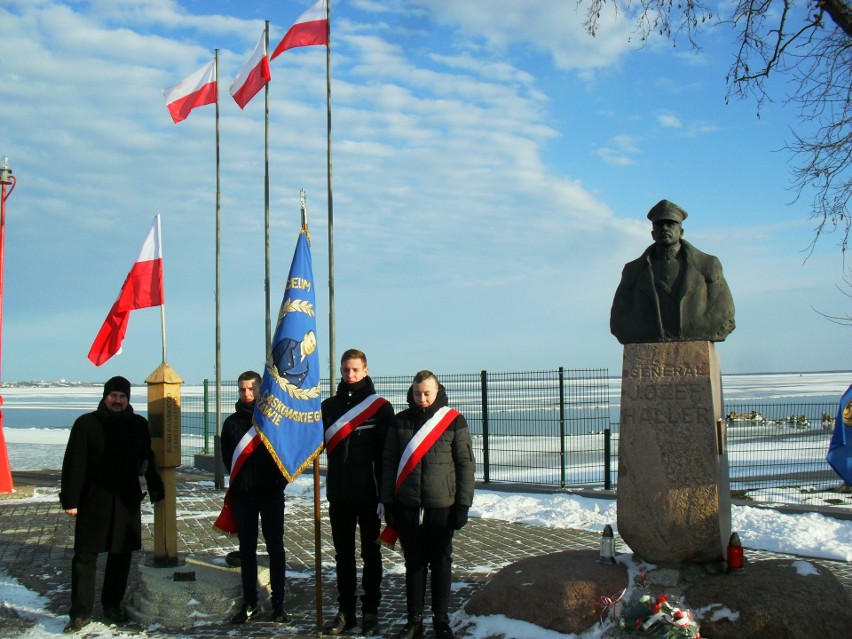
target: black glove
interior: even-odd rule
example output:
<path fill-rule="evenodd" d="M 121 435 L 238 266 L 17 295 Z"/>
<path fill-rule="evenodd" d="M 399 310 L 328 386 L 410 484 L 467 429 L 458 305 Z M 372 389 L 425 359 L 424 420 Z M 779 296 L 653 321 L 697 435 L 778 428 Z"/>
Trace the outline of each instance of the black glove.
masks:
<path fill-rule="evenodd" d="M 450 512 L 449 520 L 448 522 L 454 530 L 459 530 L 467 524 L 469 507 L 457 504 L 453 506 Z"/>
<path fill-rule="evenodd" d="M 384 516 L 386 524 L 391 528 L 395 528 L 395 515 L 394 508 L 393 504 L 389 504 L 385 503 L 384 506 Z"/>
<path fill-rule="evenodd" d="M 151 503 L 155 503 L 164 500 L 166 495 L 164 483 L 158 473 L 151 473 L 146 479 L 146 481 Z"/>

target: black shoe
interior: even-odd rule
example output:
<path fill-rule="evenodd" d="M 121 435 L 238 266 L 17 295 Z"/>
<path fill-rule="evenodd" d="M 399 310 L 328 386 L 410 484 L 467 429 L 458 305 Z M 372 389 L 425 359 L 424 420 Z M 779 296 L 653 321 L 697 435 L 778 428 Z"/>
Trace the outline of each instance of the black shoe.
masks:
<path fill-rule="evenodd" d="M 283 607 L 280 603 L 279 605 L 275 605 L 270 619 L 272 622 L 287 623 L 291 620 L 290 616 Z"/>
<path fill-rule="evenodd" d="M 455 636 L 450 626 L 448 614 L 436 614 L 433 619 L 433 627 L 436 639 L 455 639 Z"/>
<path fill-rule="evenodd" d="M 423 636 L 423 627 L 422 614 L 410 614 L 407 622 L 396 636 L 396 639 L 421 639 Z"/>
<path fill-rule="evenodd" d="M 69 621 L 62 632 L 68 634 L 77 632 L 90 623 L 90 618 L 75 617 L 71 617 Z"/>
<path fill-rule="evenodd" d="M 357 626 L 356 615 L 352 613 L 345 612 L 341 610 L 336 615 L 333 621 L 325 625 L 323 629 L 325 634 L 334 635 L 338 635 Z"/>
<path fill-rule="evenodd" d="M 377 615 L 374 613 L 364 613 L 362 617 L 362 623 L 361 634 L 362 636 L 371 637 L 380 633 L 380 628 Z"/>
<path fill-rule="evenodd" d="M 257 606 L 252 606 L 245 604 L 243 604 L 240 610 L 231 618 L 230 623 L 235 624 L 243 624 L 257 615 L 258 611 Z"/>
<path fill-rule="evenodd" d="M 129 618 L 119 606 L 111 606 L 104 609 L 104 618 L 113 624 L 120 624 L 128 622 Z"/>

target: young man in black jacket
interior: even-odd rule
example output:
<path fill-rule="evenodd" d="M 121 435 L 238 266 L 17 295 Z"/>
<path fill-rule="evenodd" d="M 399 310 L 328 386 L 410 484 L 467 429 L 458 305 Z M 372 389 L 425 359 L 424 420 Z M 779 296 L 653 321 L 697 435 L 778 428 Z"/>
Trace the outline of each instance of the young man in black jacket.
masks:
<path fill-rule="evenodd" d="M 385 445 L 382 485 L 382 499 L 386 524 L 398 532 L 405 560 L 408 621 L 395 637 L 399 639 L 420 639 L 423 635 L 423 615 L 428 571 L 431 571 L 431 587 L 433 622 L 436 639 L 453 639 L 454 635 L 449 622 L 449 604 L 451 589 L 452 540 L 455 531 L 460 530 L 467 522 L 474 491 L 475 464 L 468 425 L 463 415 L 449 407 L 446 391 L 432 371 L 422 370 L 415 375 L 407 396 L 409 407 L 397 415 L 395 428 L 388 433 Z"/>
<path fill-rule="evenodd" d="M 372 636 L 378 632 L 378 608 L 381 597 L 382 568 L 380 549 L 378 545 L 382 512 L 379 498 L 384 440 L 387 432 L 394 422 L 393 406 L 377 394 L 368 372 L 366 355 L 361 351 L 350 348 L 341 357 L 341 379 L 335 395 L 321 403 L 327 458 L 327 473 L 326 492 L 335 553 L 339 610 L 333 621 L 325 625 L 325 634 L 338 635 L 357 626 L 356 605 L 357 578 L 355 548 L 356 525 L 360 531 L 361 555 L 363 562 L 362 587 L 362 636 Z"/>
<path fill-rule="evenodd" d="M 231 481 L 229 491 L 239 541 L 240 565 L 243 596 L 243 605 L 230 621 L 235 624 L 241 624 L 255 617 L 258 612 L 257 562 L 258 516 L 260 520 L 270 565 L 270 579 L 273 621 L 286 622 L 290 619 L 284 608 L 285 577 L 284 524 L 285 494 L 286 480 L 266 447 L 262 443 L 254 448 Z M 238 377 L 239 400 L 235 404 L 236 411 L 225 420 L 222 427 L 221 448 L 224 463 L 230 474 L 235 459 L 244 447 L 240 442 L 253 426 L 252 420 L 254 405 L 262 380 L 258 372 L 246 371 Z"/>

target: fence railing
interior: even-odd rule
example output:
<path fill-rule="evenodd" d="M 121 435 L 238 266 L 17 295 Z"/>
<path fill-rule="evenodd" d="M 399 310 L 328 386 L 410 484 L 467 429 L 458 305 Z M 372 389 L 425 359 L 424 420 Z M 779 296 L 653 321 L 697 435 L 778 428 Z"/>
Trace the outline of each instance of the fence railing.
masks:
<path fill-rule="evenodd" d="M 508 372 L 439 375 L 454 408 L 463 413 L 470 427 L 477 461 L 477 480 L 492 483 L 514 483 L 561 488 L 616 488 L 619 432 L 609 397 L 613 382 L 605 369 L 560 369 L 546 371 Z M 801 494 L 834 488 L 840 482 L 825 460 L 836 405 L 819 403 L 773 404 L 725 404 L 731 489 L 733 496 L 779 502 L 800 501 Z M 216 429 L 215 398 L 211 384 L 205 380 L 202 393 L 182 397 L 182 462 L 191 467 L 196 453 L 212 453 Z M 407 406 L 406 394 L 410 385 L 410 376 L 372 377 L 378 392 L 392 403 L 397 412 Z M 222 419 L 232 412 L 237 396 L 236 381 L 226 381 L 221 386 Z M 328 379 L 321 382 L 327 389 Z"/>

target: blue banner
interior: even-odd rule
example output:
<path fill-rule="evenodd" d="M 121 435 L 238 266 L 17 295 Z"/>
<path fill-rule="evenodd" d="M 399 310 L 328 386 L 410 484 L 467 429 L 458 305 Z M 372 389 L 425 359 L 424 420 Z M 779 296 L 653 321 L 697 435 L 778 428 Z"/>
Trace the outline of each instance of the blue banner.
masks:
<path fill-rule="evenodd" d="M 274 335 L 253 417 L 255 428 L 287 480 L 292 481 L 311 464 L 322 449 L 323 433 L 321 414 L 320 363 L 317 348 L 315 295 L 310 245 L 307 230 L 303 228 L 299 236 L 289 273 Z"/>
<path fill-rule="evenodd" d="M 847 484 L 852 484 L 852 384 L 842 396 L 835 422 L 835 426 L 826 460 Z"/>

